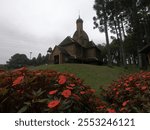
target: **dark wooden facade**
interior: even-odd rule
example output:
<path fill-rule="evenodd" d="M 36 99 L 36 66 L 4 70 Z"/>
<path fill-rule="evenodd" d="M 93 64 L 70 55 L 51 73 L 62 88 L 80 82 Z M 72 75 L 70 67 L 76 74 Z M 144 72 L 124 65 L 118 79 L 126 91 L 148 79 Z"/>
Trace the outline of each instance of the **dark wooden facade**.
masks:
<path fill-rule="evenodd" d="M 71 62 L 75 62 L 90 63 L 99 63 L 100 61 L 100 56 L 101 52 L 97 46 L 95 45 L 93 41 L 89 41 L 88 35 L 86 33 L 83 29 L 83 20 L 79 18 L 76 22 L 77 28 L 77 29 L 74 34 L 72 38 L 68 36 L 57 46 L 54 47 L 50 56 L 50 63 L 59 64 Z"/>

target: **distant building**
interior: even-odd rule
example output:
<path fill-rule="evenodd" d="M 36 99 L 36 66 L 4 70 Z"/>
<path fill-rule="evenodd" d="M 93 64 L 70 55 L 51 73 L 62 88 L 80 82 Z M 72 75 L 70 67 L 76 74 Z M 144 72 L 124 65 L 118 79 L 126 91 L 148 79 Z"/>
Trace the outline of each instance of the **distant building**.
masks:
<path fill-rule="evenodd" d="M 51 53 L 50 58 L 50 63 L 56 64 L 69 63 L 99 63 L 100 61 L 100 56 L 101 52 L 99 48 L 97 47 L 93 41 L 89 41 L 89 38 L 87 34 L 83 29 L 83 20 L 79 17 L 76 22 L 76 30 L 72 38 L 69 36 L 68 36 L 57 46 L 55 46 Z"/>

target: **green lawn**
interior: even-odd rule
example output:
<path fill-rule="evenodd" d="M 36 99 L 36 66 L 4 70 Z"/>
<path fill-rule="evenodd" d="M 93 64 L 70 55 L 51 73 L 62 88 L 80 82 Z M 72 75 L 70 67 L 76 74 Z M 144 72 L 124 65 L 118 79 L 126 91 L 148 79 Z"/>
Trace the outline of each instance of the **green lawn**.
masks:
<path fill-rule="evenodd" d="M 59 64 L 55 65 L 44 65 L 36 67 L 30 67 L 30 69 L 42 69 L 55 70 L 61 72 L 67 72 L 75 74 L 78 77 L 84 80 L 84 83 L 88 85 L 97 90 L 97 94 L 98 94 L 100 86 L 106 86 L 112 82 L 114 80 L 115 80 L 122 75 L 129 74 L 127 73 L 132 73 L 138 70 L 137 68 L 133 66 L 132 68 L 130 65 L 129 69 L 125 69 L 120 67 L 117 67 L 115 66 L 111 68 L 106 66 L 86 65 L 88 64 Z"/>

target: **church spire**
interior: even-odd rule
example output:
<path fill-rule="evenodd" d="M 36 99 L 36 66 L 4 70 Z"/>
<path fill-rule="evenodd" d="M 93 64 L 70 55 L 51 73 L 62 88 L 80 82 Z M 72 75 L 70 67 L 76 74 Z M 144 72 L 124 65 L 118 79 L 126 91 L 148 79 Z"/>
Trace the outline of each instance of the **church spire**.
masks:
<path fill-rule="evenodd" d="M 78 31 L 82 31 L 83 29 L 83 21 L 80 17 L 80 14 L 79 17 L 76 22 L 77 30 Z"/>
<path fill-rule="evenodd" d="M 79 19 L 80 17 L 80 9 L 79 11 Z"/>
<path fill-rule="evenodd" d="M 83 21 L 80 17 L 80 14 L 78 18 L 76 21 L 76 28 L 77 28 L 73 36 L 73 39 L 83 46 L 87 46 L 86 45 L 89 41 L 88 35 L 87 34 L 83 29 Z"/>
<path fill-rule="evenodd" d="M 79 23 L 83 23 L 83 21 L 80 17 L 80 14 L 79 17 L 76 22 Z"/>

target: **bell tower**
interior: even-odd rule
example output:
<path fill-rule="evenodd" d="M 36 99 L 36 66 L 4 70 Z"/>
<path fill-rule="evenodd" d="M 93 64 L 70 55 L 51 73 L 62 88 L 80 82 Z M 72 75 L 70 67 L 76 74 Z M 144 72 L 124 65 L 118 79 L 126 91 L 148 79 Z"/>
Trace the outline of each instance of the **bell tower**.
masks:
<path fill-rule="evenodd" d="M 76 21 L 76 30 L 73 36 L 73 39 L 76 41 L 82 46 L 86 47 L 89 41 L 89 39 L 87 33 L 84 31 L 83 26 L 83 21 L 80 17 L 80 14 L 79 17 Z"/>
<path fill-rule="evenodd" d="M 77 31 L 79 32 L 83 31 L 83 21 L 80 17 L 80 15 L 76 22 Z"/>

